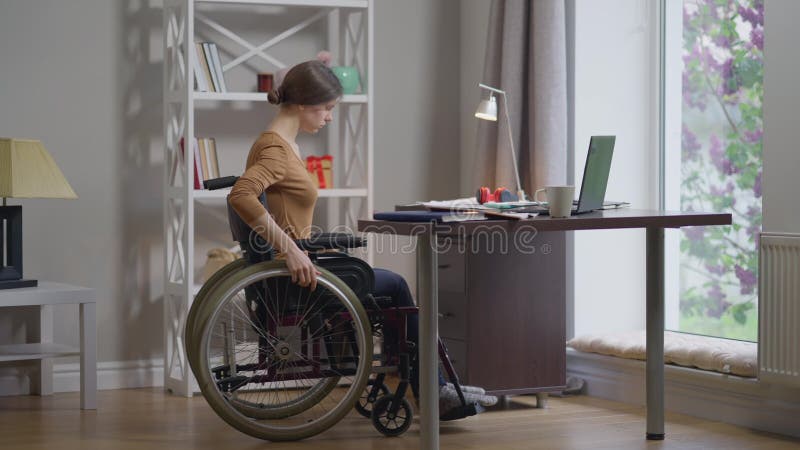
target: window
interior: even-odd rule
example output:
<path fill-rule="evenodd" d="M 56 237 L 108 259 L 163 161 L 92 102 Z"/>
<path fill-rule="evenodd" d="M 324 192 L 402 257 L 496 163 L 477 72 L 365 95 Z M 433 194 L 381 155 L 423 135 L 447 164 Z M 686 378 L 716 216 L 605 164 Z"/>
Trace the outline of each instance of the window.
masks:
<path fill-rule="evenodd" d="M 664 200 L 666 209 L 729 212 L 733 214 L 733 226 L 685 228 L 667 237 L 667 327 L 679 331 L 753 341 L 757 340 L 757 240 L 762 218 L 761 188 L 762 166 L 763 28 L 763 0 L 685 0 L 666 2 L 664 51 L 665 55 L 665 110 Z"/>

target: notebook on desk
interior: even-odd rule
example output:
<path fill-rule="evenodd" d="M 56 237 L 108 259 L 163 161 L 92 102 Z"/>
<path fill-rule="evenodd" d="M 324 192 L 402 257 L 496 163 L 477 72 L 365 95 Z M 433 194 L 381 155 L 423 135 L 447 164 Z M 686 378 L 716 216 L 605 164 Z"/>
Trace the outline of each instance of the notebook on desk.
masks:
<path fill-rule="evenodd" d="M 486 216 L 480 212 L 468 211 L 433 211 L 408 210 L 404 211 L 380 212 L 372 214 L 375 220 L 380 220 L 406 222 L 438 222 L 442 223 L 481 220 L 486 220 Z"/>

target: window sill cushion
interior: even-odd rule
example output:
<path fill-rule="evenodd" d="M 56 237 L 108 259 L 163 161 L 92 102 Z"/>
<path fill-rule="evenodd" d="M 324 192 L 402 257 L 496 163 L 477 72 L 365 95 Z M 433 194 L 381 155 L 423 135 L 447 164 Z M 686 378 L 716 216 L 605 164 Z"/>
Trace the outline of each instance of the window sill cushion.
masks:
<path fill-rule="evenodd" d="M 752 378 L 757 376 L 757 343 L 666 331 L 664 339 L 664 353 L 665 363 Z M 568 341 L 567 346 L 581 352 L 595 353 L 629 359 L 646 360 L 646 336 L 643 330 L 625 332 L 581 335 Z"/>

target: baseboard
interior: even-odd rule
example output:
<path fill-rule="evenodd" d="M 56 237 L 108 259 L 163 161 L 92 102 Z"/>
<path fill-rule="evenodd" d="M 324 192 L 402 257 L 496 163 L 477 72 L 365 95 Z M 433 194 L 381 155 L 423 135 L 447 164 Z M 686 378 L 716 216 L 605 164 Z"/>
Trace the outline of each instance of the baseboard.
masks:
<path fill-rule="evenodd" d="M 164 365 L 163 358 L 149 360 L 101 362 L 97 364 L 98 390 L 137 388 L 144 387 L 159 387 L 164 385 Z M 35 374 L 33 364 L 12 369 L 8 367 L 0 377 L 0 396 L 19 395 L 25 395 L 29 393 L 29 384 L 28 374 Z M 53 392 L 76 392 L 80 390 L 80 363 L 53 363 Z"/>
<path fill-rule="evenodd" d="M 164 362 L 163 358 L 149 360 L 102 362 L 97 364 L 98 390 L 138 388 L 145 387 L 159 387 L 164 385 Z M 53 386 L 54 392 L 74 392 L 80 390 L 80 372 L 78 363 L 54 365 L 53 374 L 54 375 Z"/>
<path fill-rule="evenodd" d="M 791 436 L 800 437 L 800 429 L 797 425 L 797 419 L 800 415 L 800 389 L 775 385 L 757 380 L 694 369 L 668 365 L 665 369 L 665 402 L 667 410 L 703 418 Z M 585 379 L 587 395 L 628 403 L 645 405 L 645 362 L 614 357 L 567 350 L 567 375 Z"/>

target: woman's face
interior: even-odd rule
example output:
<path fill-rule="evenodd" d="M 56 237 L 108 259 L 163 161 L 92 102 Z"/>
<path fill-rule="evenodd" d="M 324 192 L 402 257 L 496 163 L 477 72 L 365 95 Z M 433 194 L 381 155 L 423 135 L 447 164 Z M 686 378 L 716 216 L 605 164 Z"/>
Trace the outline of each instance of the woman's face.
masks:
<path fill-rule="evenodd" d="M 340 99 L 336 99 L 327 103 L 318 105 L 307 105 L 299 107 L 300 127 L 301 130 L 308 133 L 316 133 L 326 125 L 332 121 L 332 110 Z"/>

